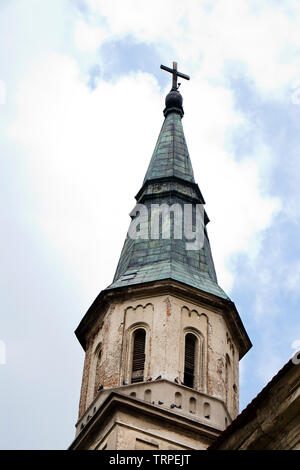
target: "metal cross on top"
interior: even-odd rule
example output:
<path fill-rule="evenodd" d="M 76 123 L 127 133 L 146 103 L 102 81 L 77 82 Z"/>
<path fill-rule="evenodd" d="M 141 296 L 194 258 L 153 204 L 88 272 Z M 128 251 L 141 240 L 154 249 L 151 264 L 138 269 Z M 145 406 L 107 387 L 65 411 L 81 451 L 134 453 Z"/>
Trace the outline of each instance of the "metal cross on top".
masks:
<path fill-rule="evenodd" d="M 173 77 L 172 84 L 172 90 L 178 91 L 177 90 L 180 84 L 177 84 L 177 77 L 179 77 L 183 78 L 187 80 L 191 80 L 189 76 L 177 71 L 177 62 L 173 62 L 173 69 L 170 68 L 163 65 L 160 66 L 160 68 L 168 72 L 172 73 Z"/>

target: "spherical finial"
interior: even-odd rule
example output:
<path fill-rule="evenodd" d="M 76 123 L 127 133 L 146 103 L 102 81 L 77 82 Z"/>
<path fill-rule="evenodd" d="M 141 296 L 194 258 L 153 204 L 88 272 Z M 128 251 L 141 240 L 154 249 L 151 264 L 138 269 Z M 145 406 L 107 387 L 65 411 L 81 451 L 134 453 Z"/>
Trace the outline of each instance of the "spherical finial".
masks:
<path fill-rule="evenodd" d="M 181 94 L 177 91 L 173 90 L 171 91 L 170 91 L 166 97 L 165 102 L 166 107 L 168 108 L 175 107 L 181 108 L 183 100 Z"/>
<path fill-rule="evenodd" d="M 164 113 L 165 117 L 171 111 L 181 114 L 182 117 L 184 113 L 182 105 L 183 101 L 183 99 L 179 91 L 175 90 L 171 90 L 166 97 L 165 102 L 166 107 L 165 108 Z"/>

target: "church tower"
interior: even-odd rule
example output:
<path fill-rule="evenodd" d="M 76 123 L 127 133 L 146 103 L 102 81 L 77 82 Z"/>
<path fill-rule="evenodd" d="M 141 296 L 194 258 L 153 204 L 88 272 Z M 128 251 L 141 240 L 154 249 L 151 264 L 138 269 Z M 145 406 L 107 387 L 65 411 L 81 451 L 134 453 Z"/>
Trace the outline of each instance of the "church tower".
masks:
<path fill-rule="evenodd" d="M 137 204 L 131 215 L 131 222 L 112 284 L 99 294 L 76 329 L 76 335 L 85 352 L 85 356 L 76 437 L 69 449 L 122 450 L 146 449 L 159 450 L 182 449 L 206 449 L 238 414 L 239 390 L 239 361 L 252 346 L 234 303 L 218 285 L 206 227 L 210 219 L 203 208 L 205 201 L 195 180 L 182 125 L 183 112 L 182 97 L 178 90 L 177 77 L 190 78 L 178 71 L 175 61 L 172 69 L 160 66 L 173 74 L 173 86 L 166 98 L 163 124 L 144 181 L 136 197 Z"/>

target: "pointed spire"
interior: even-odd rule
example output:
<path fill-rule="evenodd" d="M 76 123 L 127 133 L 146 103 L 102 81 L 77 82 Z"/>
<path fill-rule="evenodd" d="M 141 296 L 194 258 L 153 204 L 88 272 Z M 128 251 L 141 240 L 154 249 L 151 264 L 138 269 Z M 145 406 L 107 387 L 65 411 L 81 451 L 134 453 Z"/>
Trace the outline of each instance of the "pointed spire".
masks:
<path fill-rule="evenodd" d="M 184 114 L 182 105 L 183 101 L 182 97 L 178 89 L 181 84 L 177 84 L 177 76 L 189 80 L 189 76 L 177 71 L 177 62 L 173 62 L 173 69 L 172 69 L 161 64 L 160 68 L 171 73 L 172 73 L 172 87 L 165 100 L 165 106 L 164 113 L 165 119 L 159 136 L 144 180 L 144 184 L 149 180 L 165 177 L 176 177 L 194 183 L 194 175 L 184 134 L 181 119 Z"/>
<path fill-rule="evenodd" d="M 180 115 L 175 111 L 170 111 L 167 115 L 163 124 L 145 177 L 144 184 L 146 181 L 166 177 L 176 177 L 186 181 L 194 183 L 194 175 L 184 134 Z"/>
<path fill-rule="evenodd" d="M 204 243 L 200 250 L 186 250 L 186 239 L 178 239 L 174 238 L 165 239 L 161 237 L 158 239 L 144 238 L 133 239 L 127 235 L 123 248 L 113 282 L 108 288 L 109 289 L 150 282 L 165 279 L 173 279 L 225 299 L 229 298 L 218 285 L 207 232 L 204 227 Z M 205 203 L 200 190 L 194 179 L 194 175 L 181 121 L 183 116 L 182 97 L 177 88 L 175 90 L 173 78 L 173 87 L 166 99 L 164 113 L 165 119 L 161 129 L 142 187 L 136 197 L 138 204 L 143 204 L 150 213 L 153 204 L 166 204 L 170 207 L 174 204 L 179 204 L 183 209 L 186 203 L 194 206 Z M 204 224 L 208 224 L 209 219 L 204 211 Z M 184 75 L 177 72 L 177 66 L 172 68 L 176 73 L 176 77 Z"/>

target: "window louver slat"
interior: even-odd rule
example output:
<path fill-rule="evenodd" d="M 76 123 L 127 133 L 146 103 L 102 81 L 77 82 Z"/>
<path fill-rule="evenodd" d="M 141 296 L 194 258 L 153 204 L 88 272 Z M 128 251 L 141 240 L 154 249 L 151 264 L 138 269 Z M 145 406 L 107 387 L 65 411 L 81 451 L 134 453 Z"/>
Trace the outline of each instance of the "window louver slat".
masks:
<path fill-rule="evenodd" d="M 145 350 L 145 331 L 142 329 L 135 331 L 134 338 L 133 354 L 132 369 L 132 373 L 131 382 L 138 382 L 143 381 L 144 377 Z"/>
<path fill-rule="evenodd" d="M 188 334 L 186 335 L 185 346 L 185 353 L 184 376 L 184 383 L 186 386 L 193 387 L 194 385 L 194 380 L 195 358 L 195 353 L 196 337 L 192 334 Z"/>

